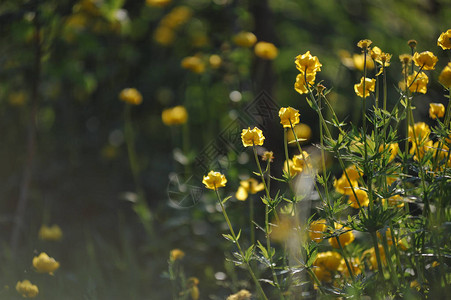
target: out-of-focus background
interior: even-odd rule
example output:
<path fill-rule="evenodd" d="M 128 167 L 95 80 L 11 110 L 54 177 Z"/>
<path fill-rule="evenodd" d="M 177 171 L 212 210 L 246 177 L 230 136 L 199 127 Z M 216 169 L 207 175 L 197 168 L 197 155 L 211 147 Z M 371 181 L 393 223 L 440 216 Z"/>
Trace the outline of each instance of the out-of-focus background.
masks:
<path fill-rule="evenodd" d="M 43 1 L 3 0 L 0 4 L 0 236 L 1 245 L 0 299 L 21 299 L 14 289 L 17 281 L 27 278 L 39 285 L 41 299 L 170 299 L 171 285 L 165 274 L 170 249 L 178 248 L 184 250 L 183 268 L 187 277 L 196 276 L 200 281 L 201 299 L 223 299 L 246 280 L 245 272 L 233 272 L 233 265 L 225 261 L 231 249 L 220 233 L 226 233 L 222 216 L 215 206 L 214 194 L 204 188 L 200 181 L 204 172 L 216 166 L 226 173 L 229 182 L 223 194 L 234 195 L 240 181 L 256 171 L 251 152 L 238 147 L 233 134 L 245 126 L 265 124 L 266 148 L 275 152 L 275 166 L 282 167 L 283 133 L 277 119 L 278 106 L 290 106 L 300 109 L 307 149 L 318 142 L 317 121 L 302 95 L 293 90 L 296 76 L 295 57 L 309 50 L 323 65 L 316 79 L 332 90 L 329 97 L 340 118 L 358 124 L 359 113 L 353 86 L 362 76 L 363 63 L 356 43 L 365 37 L 393 57 L 389 72 L 389 105 L 397 100 L 396 88 L 402 77 L 398 54 L 411 53 L 406 41 L 416 39 L 418 51 L 429 50 L 439 57 L 440 71 L 450 58 L 436 45 L 437 37 L 451 26 L 451 7 L 448 0 L 338 0 L 334 1 L 256 0 L 161 0 L 133 1 L 119 0 Z M 244 47 L 235 36 L 243 31 L 253 33 L 258 40 L 273 43 L 277 48 L 277 57 L 263 58 L 256 55 L 253 43 Z M 37 274 L 31 265 L 32 257 L 44 251 L 62 264 L 53 276 Z M 416 103 L 445 102 L 440 84 L 431 81 L 427 95 L 417 97 Z M 60 226 L 64 235 L 60 241 L 39 240 L 38 233 L 43 224 Z M 183 105 L 189 118 L 177 124 L 162 120 L 163 110 Z M 118 98 L 123 88 L 136 88 L 142 95 L 142 105 L 129 106 Z M 247 204 L 232 198 L 229 213 L 237 224 L 243 224 Z M 152 232 L 144 230 L 138 188 L 142 191 L 151 216 Z M 132 174 L 126 124 L 132 126 L 137 178 Z M 427 106 L 418 106 L 414 113 L 420 118 L 427 116 Z M 431 76 L 437 79 L 439 71 L 433 71 Z"/>

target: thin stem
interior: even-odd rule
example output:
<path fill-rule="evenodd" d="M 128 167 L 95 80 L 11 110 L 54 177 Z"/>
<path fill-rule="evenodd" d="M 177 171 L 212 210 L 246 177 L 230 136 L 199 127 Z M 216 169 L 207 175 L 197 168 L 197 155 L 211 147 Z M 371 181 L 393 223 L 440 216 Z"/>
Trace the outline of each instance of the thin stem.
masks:
<path fill-rule="evenodd" d="M 376 258 L 379 272 L 378 271 L 381 282 L 384 280 L 383 268 L 382 265 L 380 253 L 377 240 L 377 236 L 375 231 L 370 232 L 370 233 L 375 251 Z"/>
<path fill-rule="evenodd" d="M 234 240 L 240 254 L 247 267 L 248 270 L 255 284 L 263 299 L 268 299 L 262 288 L 249 263 L 245 258 L 245 255 L 241 247 L 233 228 L 229 218 L 226 212 L 224 205 L 220 196 L 217 188 L 215 188 L 215 191 L 224 217 L 228 226 L 230 232 Z"/>

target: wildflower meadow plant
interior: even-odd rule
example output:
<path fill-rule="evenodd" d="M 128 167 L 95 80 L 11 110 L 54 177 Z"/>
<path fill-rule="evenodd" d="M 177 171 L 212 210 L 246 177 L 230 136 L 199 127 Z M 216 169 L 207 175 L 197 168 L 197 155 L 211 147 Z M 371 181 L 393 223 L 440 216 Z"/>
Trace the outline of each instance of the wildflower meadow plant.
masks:
<path fill-rule="evenodd" d="M 432 51 L 416 52 L 417 42 L 408 41 L 412 54 L 401 54 L 398 61 L 392 60 L 392 54 L 384 52 L 370 40 L 366 39 L 357 43 L 362 58 L 361 79 L 354 87 L 355 105 L 361 108 L 360 123 L 346 123 L 338 118 L 328 97 L 330 90 L 319 81 L 319 73 L 323 67 L 319 59 L 308 51 L 295 57 L 295 66 L 300 73 L 296 76 L 294 89 L 303 96 L 312 110 L 318 115 L 320 159 L 316 162 L 311 152 L 303 150 L 295 128 L 300 122 L 303 113 L 292 107 L 282 107 L 279 112 L 281 130 L 284 134 L 284 156 L 283 175 L 280 179 L 270 173 L 271 162 L 280 158 L 267 151 L 261 158 L 257 155 L 265 140 L 264 132 L 257 127 L 244 129 L 241 135 L 243 147 L 252 147 L 256 166 L 255 175 L 260 177 L 261 183 L 253 178 L 241 182 L 235 198 L 245 201 L 249 195 L 262 191 L 261 202 L 265 209 L 264 224 L 258 225 L 250 214 L 250 226 L 258 228 L 260 233 L 246 240 L 241 229 L 236 233 L 237 225 L 231 223 L 226 210 L 230 197 L 222 199 L 218 190 L 228 183 L 223 174 L 212 171 L 202 179 L 205 186 L 215 192 L 230 233 L 222 235 L 239 250 L 233 253 L 235 264 L 245 266 L 257 290 L 254 296 L 263 299 L 297 299 L 302 292 L 348 298 L 366 295 L 378 298 L 395 297 L 442 296 L 451 279 L 449 275 L 449 233 L 446 227 L 450 220 L 450 138 L 451 104 L 429 103 L 430 125 L 415 119 L 413 112 L 416 107 L 428 108 L 428 104 L 415 101 L 418 95 L 428 93 L 428 86 L 437 79 L 433 72 L 442 63 Z M 397 100 L 388 97 L 387 69 L 398 63 L 402 69 Z M 451 76 L 450 62 L 446 64 L 437 78 L 449 100 Z M 335 175 L 326 162 L 326 154 L 332 155 L 340 167 L 339 178 Z M 437 44 L 444 51 L 449 51 L 449 29 L 439 37 Z M 305 204 L 318 198 L 319 205 L 310 211 L 305 211 Z M 296 145 L 298 152 L 290 157 L 288 143 Z M 249 298 L 251 294 L 247 291 L 231 295 L 234 300 L 241 293 Z M 275 191 L 270 181 L 277 181 L 279 189 Z M 239 43 L 245 44 L 245 36 L 243 32 Z M 262 168 L 262 162 L 266 162 L 266 168 Z M 249 240 L 251 245 L 243 247 Z"/>

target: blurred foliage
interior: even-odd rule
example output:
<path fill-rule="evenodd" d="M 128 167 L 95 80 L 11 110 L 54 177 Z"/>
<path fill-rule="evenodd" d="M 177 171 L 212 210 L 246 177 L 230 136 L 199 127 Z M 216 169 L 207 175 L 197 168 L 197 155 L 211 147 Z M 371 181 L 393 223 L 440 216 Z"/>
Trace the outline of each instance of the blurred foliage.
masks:
<path fill-rule="evenodd" d="M 318 141 L 317 120 L 293 89 L 295 75 L 294 56 L 309 50 L 321 59 L 324 85 L 334 88 L 330 96 L 341 118 L 352 114 L 353 85 L 361 75 L 340 63 L 339 50 L 357 53 L 356 41 L 367 37 L 384 51 L 391 53 L 409 53 L 406 40 L 417 39 L 419 50 L 431 50 L 441 58 L 446 54 L 435 46 L 438 34 L 450 27 L 451 9 L 447 0 L 372 0 L 303 1 L 289 0 L 175 0 L 154 7 L 151 1 L 101 0 L 2 0 L 0 6 L 0 126 L 3 130 L 0 151 L 2 264 L 1 281 L 10 288 L 0 291 L 1 298 L 20 299 L 12 287 L 25 275 L 40 287 L 41 299 L 164 299 L 170 296 L 170 285 L 160 274 L 166 269 L 169 252 L 173 247 L 185 250 L 185 274 L 200 278 L 201 299 L 220 299 L 243 286 L 243 278 L 222 262 L 225 242 L 214 229 L 224 225 L 212 199 L 203 196 L 201 203 L 187 209 L 178 209 L 168 205 L 168 174 L 186 172 L 196 156 L 262 90 L 267 90 L 279 105 L 294 105 L 301 110 L 301 120 L 313 128 L 312 142 Z M 156 237 L 149 240 L 123 192 L 135 192 L 124 141 L 124 103 L 118 100 L 120 90 L 133 86 L 143 94 L 143 104 L 132 110 L 141 181 L 154 217 Z M 33 109 L 36 109 L 37 148 L 33 163 L 33 173 L 19 251 L 10 253 L 9 242 L 27 151 L 26 139 Z M 241 31 L 253 31 L 259 40 L 274 43 L 280 51 L 275 60 L 257 59 L 251 48 L 240 48 L 233 43 L 233 36 Z M 61 267 L 52 278 L 39 276 L 31 268 L 32 255 L 45 249 L 60 260 Z M 166 127 L 161 120 L 162 110 L 177 105 L 185 106 L 189 115 L 188 123 L 182 126 Z M 55 244 L 37 240 L 37 233 L 42 223 L 58 223 L 64 231 L 63 241 Z M 205 65 L 204 72 L 194 73 L 181 67 L 181 60 L 188 56 L 197 56 Z M 244 155 L 236 158 L 240 164 L 231 166 L 228 171 L 231 181 L 238 183 L 249 159 Z M 229 206 L 229 213 L 237 224 L 245 222 L 238 202 Z M 431 86 L 428 96 L 438 102 L 443 101 L 440 86 Z M 212 64 L 209 57 L 218 54 L 222 61 L 219 67 Z M 399 72 L 392 72 L 391 84 L 397 85 Z M 223 281 L 217 272 L 224 272 L 230 280 Z M 34 97 L 32 88 L 36 83 L 39 93 Z M 394 62 L 392 68 L 399 70 L 401 64 Z M 277 156 L 283 149 L 274 149 Z M 419 109 L 416 114 L 428 114 Z M 180 14 L 180 6 L 187 10 Z"/>

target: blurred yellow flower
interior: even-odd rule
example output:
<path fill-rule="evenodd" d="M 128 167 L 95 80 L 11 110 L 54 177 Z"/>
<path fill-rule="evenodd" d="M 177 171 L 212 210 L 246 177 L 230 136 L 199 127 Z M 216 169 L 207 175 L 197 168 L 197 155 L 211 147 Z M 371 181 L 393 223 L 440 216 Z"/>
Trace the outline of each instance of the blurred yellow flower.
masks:
<path fill-rule="evenodd" d="M 262 132 L 259 128 L 255 127 L 253 129 L 247 128 L 249 129 L 243 129 L 241 135 L 243 145 L 246 147 L 259 145 L 259 146 L 263 145 L 263 143 L 265 139 Z"/>
<path fill-rule="evenodd" d="M 260 58 L 268 60 L 272 60 L 276 58 L 278 54 L 278 50 L 276 46 L 273 44 L 268 42 L 260 41 L 255 45 L 254 50 L 255 55 Z"/>
<path fill-rule="evenodd" d="M 408 54 L 401 54 L 400 56 L 399 54 L 399 58 L 401 62 L 404 66 L 410 64 L 412 60 L 412 56 Z"/>
<path fill-rule="evenodd" d="M 146 0 L 146 4 L 149 6 L 154 7 L 164 7 L 171 3 L 172 0 Z"/>
<path fill-rule="evenodd" d="M 365 55 L 363 54 L 353 54 L 352 58 L 353 64 L 356 70 L 363 71 L 364 69 L 364 61 Z M 371 70 L 375 67 L 373 59 L 368 55 L 366 55 L 366 66 L 367 70 Z"/>
<path fill-rule="evenodd" d="M 214 54 L 209 57 L 209 61 L 211 68 L 215 69 L 219 68 L 222 64 L 222 60 L 220 56 L 215 54 Z"/>
<path fill-rule="evenodd" d="M 413 60 L 416 66 L 421 67 L 425 70 L 433 70 L 438 59 L 432 52 L 429 51 L 425 51 L 420 53 L 416 52 L 413 57 Z"/>
<path fill-rule="evenodd" d="M 238 292 L 227 297 L 227 300 L 250 300 L 252 296 L 252 294 L 247 290 L 243 289 Z"/>
<path fill-rule="evenodd" d="M 354 193 L 349 194 L 348 204 L 352 207 L 356 209 L 358 209 L 361 207 L 364 207 L 369 205 L 369 198 L 366 191 L 365 191 L 361 189 L 356 189 L 354 190 L 355 194 L 354 196 Z M 356 197 L 357 195 L 357 199 Z"/>
<path fill-rule="evenodd" d="M 251 32 L 247 32 L 243 31 L 234 36 L 233 40 L 235 44 L 241 47 L 249 48 L 253 46 L 257 41 L 257 37 Z"/>
<path fill-rule="evenodd" d="M 61 239 L 62 237 L 62 231 L 60 227 L 57 225 L 55 224 L 51 226 L 42 225 L 39 231 L 38 235 L 41 240 L 53 241 L 57 241 Z"/>
<path fill-rule="evenodd" d="M 428 139 L 431 132 L 430 127 L 424 122 L 418 122 L 414 124 L 414 127 L 410 126 L 409 125 L 408 131 L 409 141 L 413 143 L 414 142 L 420 144 L 424 142 Z M 414 140 L 414 136 L 416 137 Z"/>
<path fill-rule="evenodd" d="M 332 277 L 332 273 L 337 271 L 341 263 L 342 257 L 339 253 L 332 251 L 328 251 L 326 252 L 322 252 L 318 253 L 313 264 L 313 270 L 320 281 L 331 281 Z"/>
<path fill-rule="evenodd" d="M 446 88 L 451 88 L 451 62 L 447 64 L 442 71 L 439 76 L 439 82 Z"/>
<path fill-rule="evenodd" d="M 451 29 L 449 29 L 445 32 L 441 33 L 441 34 L 438 39 L 437 44 L 437 46 L 439 46 L 444 50 L 451 49 Z"/>
<path fill-rule="evenodd" d="M 307 73 L 307 75 L 305 77 L 304 73 L 302 73 L 297 75 L 296 80 L 294 86 L 295 90 L 300 94 L 307 94 L 309 91 L 307 84 L 308 83 L 309 85 L 313 85 L 315 81 L 316 77 L 316 73 Z M 306 78 L 307 76 L 307 83 L 305 82 Z"/>
<path fill-rule="evenodd" d="M 162 115 L 162 120 L 164 124 L 169 126 L 174 125 L 178 125 L 186 123 L 188 119 L 188 114 L 186 108 L 183 106 L 177 106 L 163 110 Z"/>
<path fill-rule="evenodd" d="M 189 7 L 185 6 L 178 6 L 176 7 L 175 7 L 162 19 L 160 24 L 166 27 L 173 28 L 177 28 L 184 24 L 190 19 L 192 15 L 192 11 Z"/>
<path fill-rule="evenodd" d="M 445 108 L 443 104 L 441 103 L 430 103 L 429 111 L 429 115 L 431 119 L 441 118 L 444 116 L 445 112 Z"/>
<path fill-rule="evenodd" d="M 398 143 L 392 143 L 390 144 L 386 144 L 385 146 L 385 150 L 386 148 L 389 155 L 390 155 L 388 161 L 389 162 L 393 161 L 393 160 L 396 156 L 397 155 L 399 150 L 399 146 Z M 384 145 L 380 145 L 379 150 L 379 152 L 383 152 L 384 148 Z"/>
<path fill-rule="evenodd" d="M 211 171 L 207 174 L 207 175 L 203 177 L 202 183 L 209 189 L 217 190 L 217 188 L 224 187 L 226 186 L 227 180 L 225 176 L 219 172 Z"/>
<path fill-rule="evenodd" d="M 357 44 L 358 47 L 364 50 L 368 48 L 372 43 L 372 41 L 368 39 L 362 39 L 364 40 L 360 40 Z"/>
<path fill-rule="evenodd" d="M 22 106 L 26 103 L 27 97 L 26 93 L 22 91 L 17 91 L 19 92 L 11 92 L 13 93 L 9 94 L 8 101 L 11 106 Z"/>
<path fill-rule="evenodd" d="M 359 258 L 350 257 L 348 260 L 350 267 L 351 270 L 354 275 L 358 275 L 362 273 L 362 270 L 360 266 L 360 260 Z M 340 266 L 338 267 L 338 271 L 342 273 L 345 277 L 350 277 L 349 271 L 346 265 L 344 258 L 340 261 Z"/>
<path fill-rule="evenodd" d="M 347 245 L 348 245 L 354 241 L 355 237 L 351 229 L 351 228 L 343 226 L 343 225 L 336 223 L 335 222 L 335 227 L 339 232 L 343 232 L 338 237 L 340 243 L 343 248 Z M 340 248 L 340 245 L 339 245 L 336 237 L 330 237 L 328 241 L 331 246 L 335 248 Z"/>
<path fill-rule="evenodd" d="M 235 195 L 237 199 L 241 201 L 245 201 L 248 197 L 248 194 L 254 194 L 264 189 L 264 185 L 263 183 L 259 183 L 256 179 L 252 178 L 248 178 L 250 179 L 240 181 L 240 186 L 237 191 Z"/>
<path fill-rule="evenodd" d="M 291 107 L 281 107 L 279 111 L 280 122 L 283 126 L 285 128 L 291 128 L 291 126 L 296 126 L 299 122 L 299 112 L 298 110 Z"/>
<path fill-rule="evenodd" d="M 205 65 L 201 58 L 197 56 L 189 56 L 182 59 L 181 64 L 182 68 L 189 70 L 194 73 L 195 73 L 199 74 L 204 72 L 205 70 Z"/>
<path fill-rule="evenodd" d="M 40 273 L 48 273 L 53 276 L 53 272 L 57 270 L 59 268 L 60 264 L 54 258 L 50 257 L 44 252 L 41 252 L 39 256 L 35 256 L 32 261 L 32 264 L 36 271 Z"/>
<path fill-rule="evenodd" d="M 153 36 L 155 41 L 159 44 L 163 46 L 167 46 L 171 45 L 174 41 L 176 36 L 175 32 L 172 28 L 164 26 L 160 26 L 155 29 L 154 34 Z"/>
<path fill-rule="evenodd" d="M 296 224 L 293 218 L 288 216 L 281 216 L 279 220 L 275 220 L 270 223 L 274 224 L 271 227 L 270 236 L 271 240 L 275 241 L 276 242 L 283 243 L 288 240 L 292 238 L 296 231 Z"/>
<path fill-rule="evenodd" d="M 138 90 L 134 88 L 126 88 L 121 91 L 119 95 L 120 100 L 132 105 L 140 105 L 142 102 L 142 96 Z"/>
<path fill-rule="evenodd" d="M 375 90 L 375 84 L 376 80 L 374 79 L 366 78 L 362 77 L 360 81 L 360 83 L 354 85 L 354 90 L 356 94 L 360 97 L 365 98 L 369 96 L 371 90 L 373 93 Z M 363 83 L 365 80 L 365 94 L 363 91 Z"/>
<path fill-rule="evenodd" d="M 319 61 L 318 57 L 314 56 L 311 55 L 310 51 L 307 51 L 307 52 L 301 55 L 296 56 L 295 61 L 296 66 L 298 70 L 302 73 L 311 74 L 311 73 L 315 73 L 319 71 L 321 71 L 321 67 L 322 65 Z"/>
<path fill-rule="evenodd" d="M 311 137 L 312 133 L 312 129 L 308 125 L 303 123 L 300 123 L 295 126 L 294 125 L 294 130 L 298 139 L 298 141 L 302 143 L 308 141 Z M 292 131 L 293 130 L 288 130 L 287 135 L 288 143 L 294 145 L 295 141 L 295 137 Z"/>
<path fill-rule="evenodd" d="M 369 53 L 372 59 L 376 61 L 381 54 L 382 54 L 382 50 L 379 47 L 375 46 L 370 49 Z"/>
<path fill-rule="evenodd" d="M 173 261 L 179 260 L 183 258 L 185 255 L 185 254 L 182 250 L 178 249 L 172 249 L 170 252 L 170 260 Z"/>
<path fill-rule="evenodd" d="M 411 92 L 414 93 L 416 92 L 425 94 L 427 92 L 428 76 L 423 72 L 419 73 L 415 71 L 413 74 L 409 75 L 407 79 L 407 83 Z"/>
<path fill-rule="evenodd" d="M 309 235 L 310 239 L 318 243 L 319 243 L 323 240 L 324 232 L 325 232 L 327 228 L 326 221 L 325 219 L 319 219 L 321 220 L 312 221 L 309 228 Z"/>
<path fill-rule="evenodd" d="M 418 160 L 423 158 L 425 154 L 429 152 L 430 151 L 434 150 L 433 147 L 433 142 L 432 140 L 424 139 L 419 144 L 413 143 L 410 149 L 409 153 L 412 155 L 414 155 L 414 160 Z"/>
<path fill-rule="evenodd" d="M 24 280 L 22 281 L 18 281 L 16 285 L 16 291 L 20 294 L 25 298 L 32 298 L 36 297 L 39 293 L 39 290 L 37 286 L 32 284 L 29 280 Z"/>
<path fill-rule="evenodd" d="M 378 269 L 377 259 L 375 249 L 374 247 L 363 252 L 362 256 L 365 257 L 369 256 L 369 260 L 371 265 L 370 268 L 373 269 Z M 378 245 L 381 261 L 381 262 L 384 266 L 386 263 L 385 253 L 383 248 L 382 245 Z"/>
<path fill-rule="evenodd" d="M 189 292 L 190 290 L 190 295 L 192 300 L 198 300 L 200 296 L 200 294 L 199 289 L 197 285 L 193 285 L 195 286 L 190 287 Z"/>

